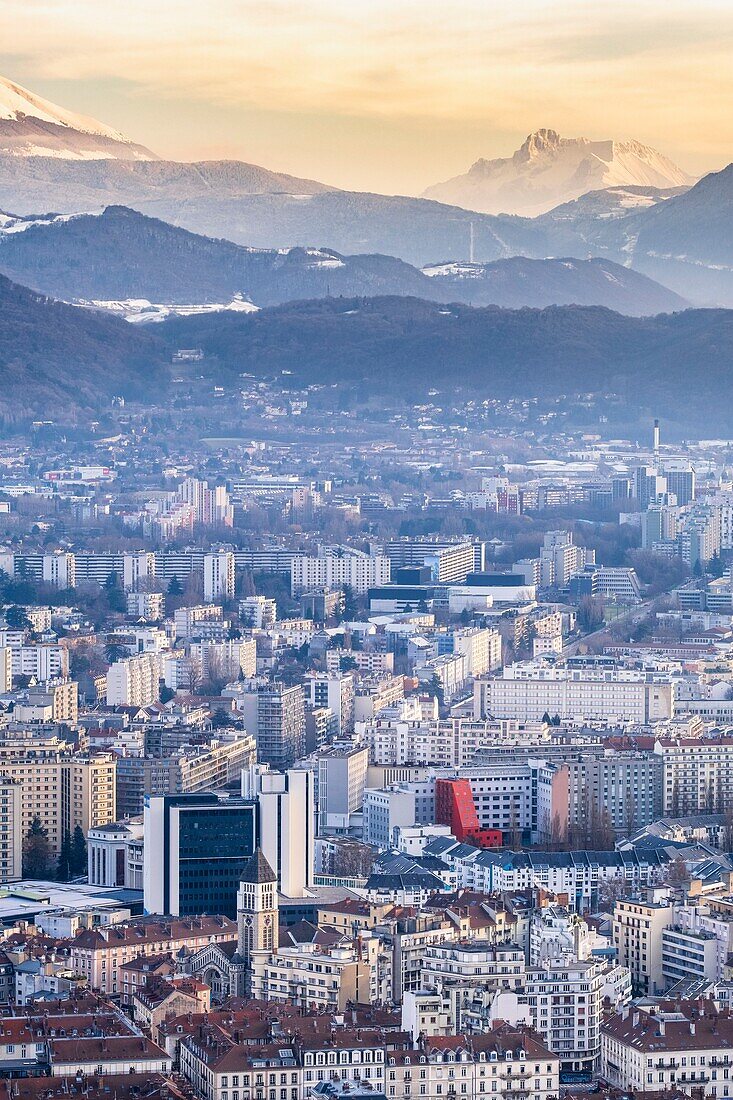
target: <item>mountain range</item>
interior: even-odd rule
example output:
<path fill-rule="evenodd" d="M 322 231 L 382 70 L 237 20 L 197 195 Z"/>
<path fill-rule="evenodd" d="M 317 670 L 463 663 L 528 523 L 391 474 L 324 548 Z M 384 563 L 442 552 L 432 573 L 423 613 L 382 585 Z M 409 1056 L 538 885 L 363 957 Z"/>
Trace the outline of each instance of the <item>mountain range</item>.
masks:
<path fill-rule="evenodd" d="M 425 398 L 430 391 L 472 400 L 517 398 L 517 376 L 522 375 L 521 397 L 560 398 L 592 422 L 594 410 L 583 411 L 589 393 L 601 394 L 604 405 L 631 417 L 653 411 L 684 431 L 726 432 L 733 414 L 733 311 L 693 310 L 650 318 L 629 318 L 603 308 L 572 306 L 513 310 L 440 304 L 411 297 L 332 298 L 288 304 L 247 314 L 224 313 L 172 318 L 156 326 L 140 328 L 96 311 L 49 300 L 0 276 L 0 380 L 3 422 L 42 416 L 69 420 L 81 411 L 103 408 L 114 394 L 156 402 L 166 391 L 171 353 L 180 347 L 200 347 L 206 357 L 196 370 L 211 380 L 237 387 L 242 370 L 263 378 L 291 378 L 293 386 L 336 383 L 367 393 L 385 393 L 411 401 Z"/>
<path fill-rule="evenodd" d="M 100 215 L 0 216 L 0 272 L 17 282 L 64 301 L 103 303 L 138 320 L 159 319 L 165 311 L 147 309 L 141 299 L 164 306 L 226 304 L 237 298 L 261 307 L 293 300 L 328 296 L 409 295 L 437 301 L 483 305 L 491 303 L 509 307 L 560 304 L 597 304 L 636 316 L 684 309 L 690 303 L 650 279 L 607 260 L 513 258 L 486 264 L 445 262 L 420 270 L 392 256 L 373 254 L 351 256 L 324 249 L 296 248 L 283 251 L 246 248 L 228 241 L 196 235 L 124 207 L 109 207 Z"/>
<path fill-rule="evenodd" d="M 30 139 L 26 146 L 34 155 L 23 155 L 19 145 L 0 145 L 0 208 L 24 215 L 45 211 L 98 213 L 110 205 L 124 205 L 196 233 L 256 248 L 273 249 L 311 248 L 333 250 L 342 257 L 369 254 L 392 256 L 420 268 L 440 261 L 489 263 L 510 257 L 587 259 L 594 255 L 647 275 L 696 305 L 733 305 L 733 248 L 728 211 L 733 203 L 733 175 L 728 168 L 689 186 L 689 178 L 660 154 L 637 143 L 591 142 L 585 139 L 565 139 L 550 131 L 536 131 L 514 157 L 481 174 L 506 184 L 511 175 L 513 191 L 544 195 L 537 208 L 568 198 L 535 218 L 483 213 L 429 199 L 351 192 L 244 163 L 229 161 L 183 163 L 154 159 L 154 155 L 93 120 L 80 119 L 20 88 L 23 102 L 36 112 L 32 124 L 54 125 L 67 142 L 67 152 L 46 156 Z M 10 127 L 30 124 L 21 106 L 6 94 L 5 121 Z M 104 147 L 79 151 L 79 135 L 94 136 L 93 130 Z"/>
<path fill-rule="evenodd" d="M 477 160 L 466 173 L 427 188 L 424 197 L 490 214 L 507 213 L 533 217 L 590 191 L 617 186 L 637 186 L 669 188 L 692 184 L 693 179 L 657 150 L 636 141 L 592 141 L 585 138 L 567 138 L 550 129 L 541 129 L 528 136 L 520 148 L 509 158 Z"/>
<path fill-rule="evenodd" d="M 729 431 L 733 405 L 733 310 L 693 310 L 650 318 L 630 318 L 599 307 L 559 307 L 513 310 L 437 304 L 406 297 L 397 298 L 339 299 L 292 303 L 244 316 L 233 314 L 170 319 L 155 330 L 171 347 L 201 347 L 209 359 L 204 370 L 235 383 L 242 370 L 260 376 L 291 378 L 294 386 L 312 382 L 349 384 L 365 394 L 384 391 L 409 401 L 435 390 L 434 403 L 457 398 L 507 400 L 528 397 L 565 397 L 568 405 L 574 395 L 600 394 L 607 408 L 614 404 L 631 416 L 655 410 L 683 431 Z"/>

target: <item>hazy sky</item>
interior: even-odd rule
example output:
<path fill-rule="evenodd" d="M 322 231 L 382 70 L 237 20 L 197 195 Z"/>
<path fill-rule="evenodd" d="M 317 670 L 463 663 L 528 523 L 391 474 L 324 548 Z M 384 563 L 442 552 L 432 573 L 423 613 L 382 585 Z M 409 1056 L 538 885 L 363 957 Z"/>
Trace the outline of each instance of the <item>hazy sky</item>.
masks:
<path fill-rule="evenodd" d="M 568 136 L 635 138 L 659 148 L 693 174 L 719 168 L 733 159 L 733 0 L 305 0 L 0 0 L 0 72 L 65 106 L 98 117 L 162 155 L 178 159 L 232 157 L 351 188 L 410 193 L 466 169 L 476 157 L 509 155 L 530 131 L 546 125 Z"/>

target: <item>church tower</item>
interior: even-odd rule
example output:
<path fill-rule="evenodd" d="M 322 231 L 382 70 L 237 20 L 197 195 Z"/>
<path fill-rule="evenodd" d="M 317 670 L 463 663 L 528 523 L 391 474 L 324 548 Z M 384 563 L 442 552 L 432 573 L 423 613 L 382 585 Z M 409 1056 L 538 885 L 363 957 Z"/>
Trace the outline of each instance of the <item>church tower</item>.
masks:
<path fill-rule="evenodd" d="M 249 971 L 253 952 L 261 951 L 273 952 L 277 950 L 279 935 L 277 878 L 259 846 L 243 869 L 237 901 L 238 943 L 237 953 Z"/>

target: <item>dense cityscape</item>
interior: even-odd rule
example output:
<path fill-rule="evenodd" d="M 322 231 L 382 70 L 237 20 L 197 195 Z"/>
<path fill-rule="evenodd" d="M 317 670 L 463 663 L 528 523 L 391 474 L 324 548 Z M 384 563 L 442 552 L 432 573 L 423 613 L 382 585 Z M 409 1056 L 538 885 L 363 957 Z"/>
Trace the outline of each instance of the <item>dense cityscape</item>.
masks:
<path fill-rule="evenodd" d="M 264 4 L 198 15 L 218 32 L 199 70 L 175 12 L 158 40 L 163 0 L 108 37 L 122 50 L 129 73 L 79 60 L 98 17 L 47 12 L 65 70 L 42 65 L 22 34 L 7 57 L 39 81 L 39 92 L 0 77 L 0 1096 L 19 1100 L 639 1100 L 728 1100 L 733 1097 L 733 519 L 731 174 L 687 135 L 691 173 L 640 140 L 593 140 L 539 128 L 514 149 L 442 181 L 429 164 L 420 195 L 348 191 L 309 179 L 297 130 L 354 143 L 357 108 L 310 128 L 287 97 L 286 36 L 299 26 L 305 58 L 315 25 L 332 46 L 355 15 Z M 253 149 L 277 117 L 300 177 L 242 162 L 216 143 L 238 76 L 213 72 L 225 31 L 267 124 L 248 121 Z M 421 33 L 449 52 L 507 29 L 499 12 L 470 17 L 457 0 L 455 41 L 430 0 L 421 3 L 412 73 L 431 62 Z M 369 83 L 401 103 L 407 83 L 383 51 L 413 6 L 399 0 L 389 18 L 377 12 L 354 56 L 371 56 Z M 585 67 L 643 47 L 590 2 L 591 22 L 563 48 Z M 138 65 L 151 42 L 162 58 L 175 31 L 174 68 L 209 89 L 195 108 L 174 97 L 175 79 L 142 105 Z M 512 61 L 533 112 L 544 99 L 525 59 L 555 56 L 558 41 L 522 0 L 515 17 L 539 36 Z M 334 51 L 298 73 L 298 94 L 350 96 Z M 385 147 L 371 139 L 358 178 L 404 163 L 393 119 L 380 107 Z M 128 96 L 145 145 L 71 107 L 87 101 L 123 117 Z M 276 41 L 278 98 L 249 49 Z M 667 47 L 685 69 L 687 38 L 672 15 Z M 501 152 L 517 128 L 492 122 L 482 140 Z M 437 163 L 457 170 L 466 130 Z M 448 87 L 490 67 L 457 64 Z M 200 160 L 175 159 L 182 133 Z M 65 82 L 70 108 L 44 98 Z M 180 133 L 163 134 L 175 107 Z"/>

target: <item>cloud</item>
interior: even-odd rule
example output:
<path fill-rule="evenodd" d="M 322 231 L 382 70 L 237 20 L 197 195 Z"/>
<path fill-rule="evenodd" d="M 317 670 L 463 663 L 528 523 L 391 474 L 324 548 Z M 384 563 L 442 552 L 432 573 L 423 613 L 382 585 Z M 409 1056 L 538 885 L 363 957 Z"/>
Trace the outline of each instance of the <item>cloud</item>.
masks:
<path fill-rule="evenodd" d="M 730 52 L 733 41 L 733 6 L 726 0 L 614 0 L 515 0 L 509 5 L 493 0 L 288 0 L 162 0 L 155 2 L 94 0 L 5 0 L 0 7 L 0 37 L 6 57 L 17 57 L 19 76 L 54 81 L 125 81 L 131 95 L 196 104 L 206 108 L 342 118 L 346 127 L 379 120 L 408 129 L 411 119 L 486 131 L 488 156 L 511 151 L 489 147 L 493 135 L 522 134 L 541 124 L 594 137 L 634 137 L 704 157 L 722 154 L 733 137 L 730 107 L 733 90 Z"/>

